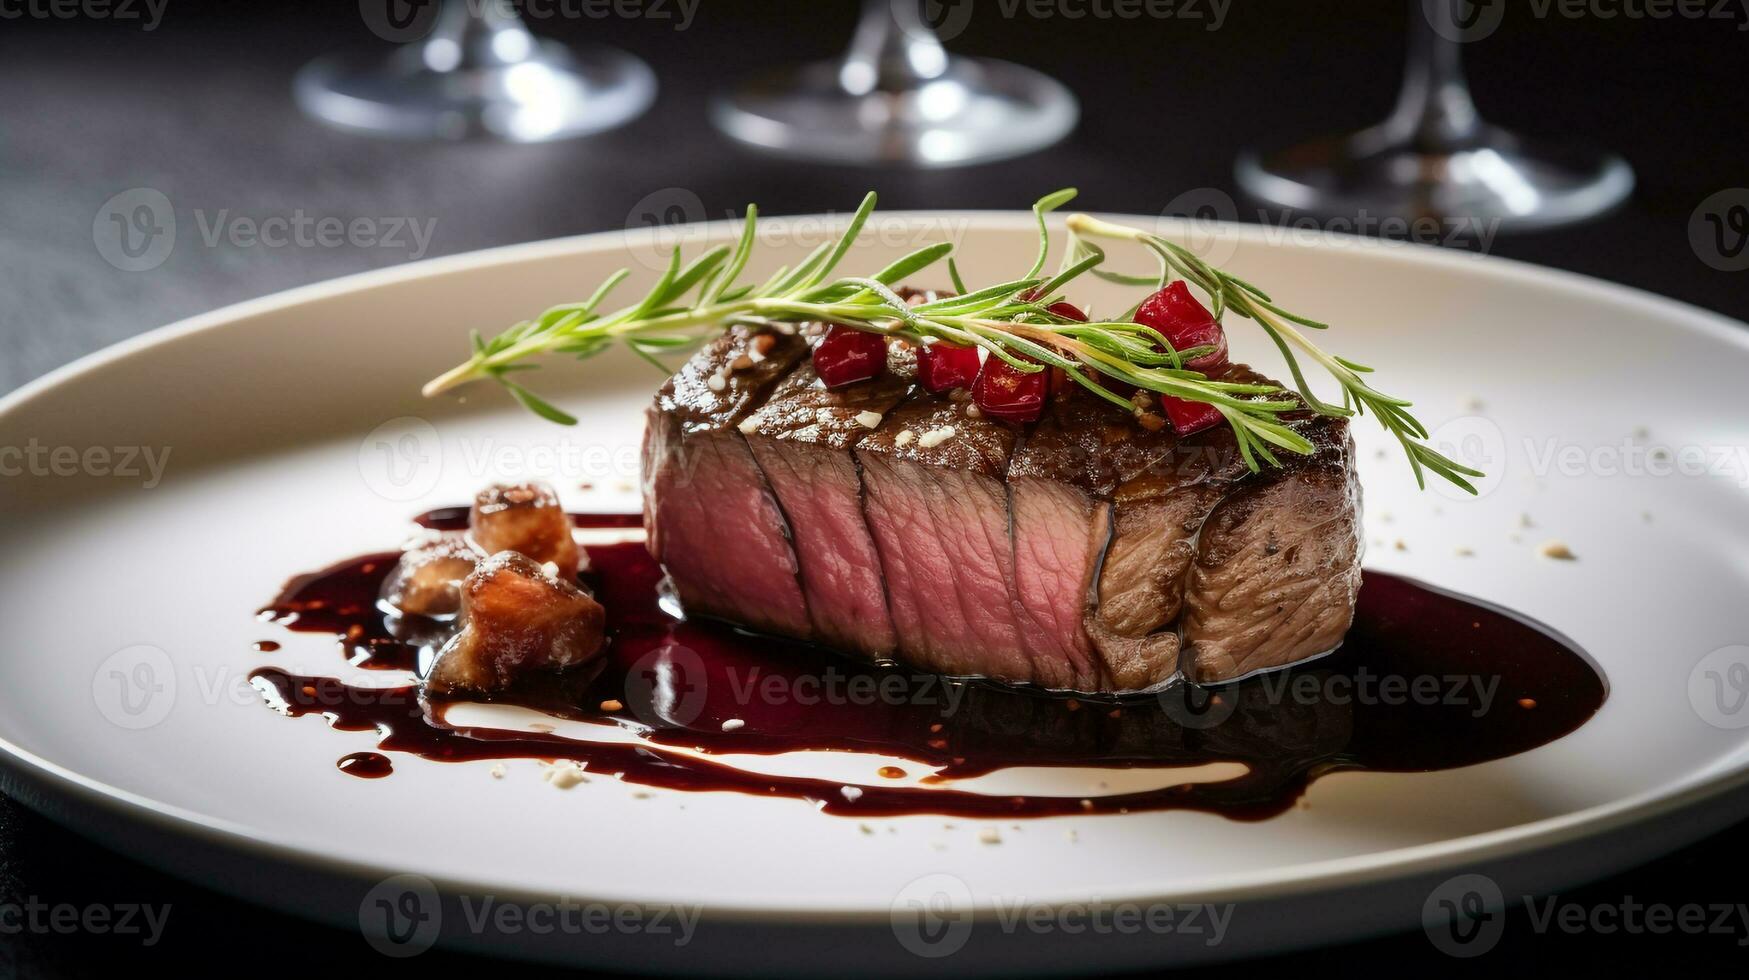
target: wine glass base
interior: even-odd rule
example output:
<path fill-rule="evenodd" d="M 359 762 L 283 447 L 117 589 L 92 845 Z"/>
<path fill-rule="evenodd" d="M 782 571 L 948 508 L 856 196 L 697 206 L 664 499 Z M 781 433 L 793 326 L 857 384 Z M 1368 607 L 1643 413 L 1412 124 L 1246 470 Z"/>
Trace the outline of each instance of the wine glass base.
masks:
<path fill-rule="evenodd" d="M 307 114 L 338 128 L 377 135 L 415 139 L 493 139 L 514 142 L 542 142 L 583 136 L 619 126 L 641 115 L 653 102 L 657 88 L 654 73 L 640 60 L 615 49 L 593 46 L 568 49 L 546 41 L 527 57 L 511 63 L 435 70 L 422 62 L 418 46 L 405 47 L 384 59 L 323 58 L 304 67 L 294 79 L 294 96 Z"/>
<path fill-rule="evenodd" d="M 1520 230 L 1553 227 L 1596 217 L 1622 202 L 1634 188 L 1634 174 L 1625 161 L 1612 155 L 1535 144 L 1501 130 L 1485 127 L 1475 137 L 1449 147 L 1425 148 L 1380 126 L 1349 137 L 1309 143 L 1265 155 L 1249 153 L 1240 158 L 1235 171 L 1240 186 L 1255 197 L 1278 206 L 1325 217 L 1461 220 Z"/>
<path fill-rule="evenodd" d="M 1029 68 L 996 60 L 949 57 L 945 72 L 910 89 L 853 94 L 840 83 L 838 63 L 820 63 L 769 75 L 717 100 L 712 107 L 713 122 L 727 135 L 754 148 L 797 159 L 840 164 L 882 164 L 929 168 L 960 166 L 1018 156 L 1056 143 L 1072 130 L 1079 116 L 1076 100 L 1063 85 Z"/>

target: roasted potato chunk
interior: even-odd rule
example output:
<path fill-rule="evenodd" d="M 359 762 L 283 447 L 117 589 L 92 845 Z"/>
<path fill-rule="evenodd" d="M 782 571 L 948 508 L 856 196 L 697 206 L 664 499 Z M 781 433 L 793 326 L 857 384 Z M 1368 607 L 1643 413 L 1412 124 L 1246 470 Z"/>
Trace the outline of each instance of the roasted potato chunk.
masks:
<path fill-rule="evenodd" d="M 418 544 L 405 552 L 394 570 L 384 582 L 380 597 L 404 614 L 440 618 L 455 615 L 460 608 L 462 580 L 473 572 L 481 555 L 466 542 L 454 537 L 447 537 Z"/>
<path fill-rule="evenodd" d="M 559 671 L 591 660 L 603 650 L 604 608 L 569 580 L 550 575 L 542 564 L 517 552 L 500 552 L 482 562 L 461 584 L 460 631 L 443 646 L 425 680 L 427 693 L 441 695 L 464 692 L 484 694 L 500 690 L 533 673 Z"/>
<path fill-rule="evenodd" d="M 570 520 L 552 489 L 544 483 L 532 482 L 524 484 L 496 484 L 478 493 L 470 514 L 470 533 L 477 546 L 488 555 L 514 550 L 540 563 L 550 562 L 558 566 L 560 577 L 573 580 L 579 571 L 580 552 L 573 536 Z"/>

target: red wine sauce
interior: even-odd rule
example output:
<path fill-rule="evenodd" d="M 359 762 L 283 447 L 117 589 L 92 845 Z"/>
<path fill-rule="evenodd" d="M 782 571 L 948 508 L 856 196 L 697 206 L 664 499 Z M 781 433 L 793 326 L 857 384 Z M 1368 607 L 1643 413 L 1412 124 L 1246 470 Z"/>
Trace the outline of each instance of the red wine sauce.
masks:
<path fill-rule="evenodd" d="M 336 766 L 341 771 L 360 778 L 373 779 L 382 778 L 391 774 L 393 770 L 392 763 L 388 757 L 376 752 L 357 752 L 346 755 L 336 762 Z"/>
<path fill-rule="evenodd" d="M 1606 698 L 1606 682 L 1587 657 L 1569 642 L 1514 615 L 1383 573 L 1366 572 L 1354 625 L 1340 651 L 1308 665 L 1209 690 L 1185 685 L 1161 694 L 1104 700 L 924 674 L 901 666 L 868 664 L 807 644 L 747 633 L 720 623 L 675 620 L 659 606 L 660 569 L 639 542 L 589 546 L 586 579 L 608 612 L 609 648 L 596 666 L 495 698 L 569 719 L 620 727 L 640 736 L 635 743 L 586 741 L 546 734 L 458 728 L 444 723 L 445 705 L 423 703 L 415 686 L 368 689 L 267 667 L 250 675 L 268 703 L 290 715 L 323 714 L 336 729 L 380 732 L 379 749 L 449 762 L 489 759 L 568 760 L 630 782 L 673 789 L 731 791 L 809 801 L 827 813 L 867 817 L 912 814 L 1011 817 L 1185 809 L 1251 821 L 1289 809 L 1313 779 L 1338 771 L 1420 772 L 1460 767 L 1520 753 L 1562 737 L 1587 721 Z M 354 664 L 411 668 L 436 625 L 398 622 L 378 608 L 375 597 L 396 556 L 378 553 L 294 579 L 263 616 L 297 631 L 333 633 Z M 871 759 L 868 778 L 847 790 L 837 782 L 756 773 L 667 749 L 769 755 L 801 750 L 850 750 L 902 757 L 932 771 L 928 786 L 899 785 Z M 1163 788 L 1087 797 L 993 796 L 950 788 L 953 781 L 1016 766 L 1159 769 Z M 1245 774 L 1215 782 L 1171 783 L 1171 769 L 1217 762 L 1240 763 Z M 440 531 L 465 526 L 465 508 L 426 514 L 420 523 Z M 579 526 L 636 527 L 636 517 L 579 518 Z"/>

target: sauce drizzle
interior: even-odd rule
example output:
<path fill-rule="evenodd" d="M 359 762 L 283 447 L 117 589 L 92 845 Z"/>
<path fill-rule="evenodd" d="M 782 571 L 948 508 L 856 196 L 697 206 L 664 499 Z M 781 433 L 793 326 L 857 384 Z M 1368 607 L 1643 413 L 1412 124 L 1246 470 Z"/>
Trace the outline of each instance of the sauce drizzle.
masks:
<path fill-rule="evenodd" d="M 747 633 L 720 623 L 675 620 L 660 608 L 660 569 L 639 541 L 587 546 L 589 584 L 607 611 L 608 650 L 594 666 L 496 698 L 555 716 L 631 732 L 635 740 L 581 740 L 550 733 L 458 728 L 446 723 L 446 704 L 424 704 L 415 686 L 365 688 L 268 666 L 250 676 L 267 703 L 288 715 L 321 715 L 337 730 L 379 732 L 378 749 L 447 762 L 495 759 L 567 760 L 632 783 L 680 790 L 737 792 L 809 801 L 824 812 L 865 818 L 917 814 L 1013 818 L 1191 809 L 1243 820 L 1261 820 L 1289 810 L 1313 780 L 1340 771 L 1421 772 L 1466 766 L 1531 750 L 1577 729 L 1603 704 L 1607 683 L 1588 658 L 1564 639 L 1519 617 L 1384 573 L 1366 572 L 1353 627 L 1339 652 L 1306 665 L 1212 690 L 1190 687 L 1108 701 L 943 677 L 855 660 L 803 643 Z M 441 624 L 401 622 L 378 607 L 375 597 L 397 556 L 369 554 L 293 580 L 262 616 L 295 631 L 332 634 L 352 664 L 409 670 L 441 639 Z M 1154 788 L 1112 794 L 1090 782 L 1081 796 L 996 796 L 953 787 L 953 782 L 1019 766 L 1159 771 Z M 908 759 L 927 771 L 919 785 L 900 782 L 905 772 L 871 761 L 866 779 L 851 788 L 826 780 L 750 772 L 710 757 L 730 753 L 774 756 L 800 750 L 858 751 Z M 1243 774 L 1218 781 L 1176 782 L 1171 770 L 1220 762 L 1240 763 Z M 422 515 L 420 525 L 437 531 L 466 527 L 465 507 Z M 637 527 L 636 515 L 578 518 L 578 526 Z"/>

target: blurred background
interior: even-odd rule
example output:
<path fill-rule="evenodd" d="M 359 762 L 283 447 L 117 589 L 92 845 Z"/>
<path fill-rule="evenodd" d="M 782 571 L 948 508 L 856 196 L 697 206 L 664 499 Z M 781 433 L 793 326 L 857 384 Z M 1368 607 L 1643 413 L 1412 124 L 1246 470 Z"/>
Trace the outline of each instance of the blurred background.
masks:
<path fill-rule="evenodd" d="M 666 222 L 731 217 L 751 201 L 772 215 L 848 210 L 871 188 L 887 208 L 1022 209 L 1048 189 L 1076 185 L 1086 210 L 1210 216 L 1250 223 L 1392 237 L 1578 271 L 1749 319 L 1748 85 L 1749 3 L 1462 2 L 1453 33 L 1428 29 L 1441 0 L 1177 0 L 929 0 L 919 21 L 885 38 L 860 37 L 862 61 L 841 62 L 865 10 L 853 0 L 534 0 L 518 5 L 535 36 L 580 50 L 588 69 L 607 71 L 624 124 L 582 138 L 526 143 L 489 138 L 384 138 L 330 125 L 349 111 L 324 100 L 392 56 L 405 32 L 444 31 L 429 3 L 380 0 L 280 3 L 185 0 L 0 0 L 0 378 L 0 393 L 116 341 L 216 307 L 340 275 L 499 245 Z M 302 974 L 336 967 L 428 972 L 482 966 L 459 955 L 432 953 L 409 965 L 375 959 L 358 937 L 252 909 L 101 852 L 0 797 L 0 902 L 171 902 L 172 926 L 156 948 L 83 937 L 0 934 L 0 975 L 85 976 L 110 961 Z M 764 72 L 804 63 L 861 64 L 881 87 L 906 70 L 938 71 L 930 29 L 956 54 L 1002 59 L 1043 73 L 984 76 L 1022 94 L 1006 123 L 925 149 L 875 140 L 895 161 L 844 163 L 777 155 L 744 142 L 785 143 L 780 124 L 803 77 L 745 87 Z M 1654 968 L 1672 958 L 1740 964 L 1736 936 L 1564 936 L 1514 928 L 1488 961 L 1520 968 Z M 1594 890 L 1673 904 L 1737 901 L 1742 828 Z M 1486 151 L 1470 168 L 1521 212 L 1504 215 L 1456 198 L 1396 193 L 1363 216 L 1354 205 L 1367 180 L 1402 179 L 1401 146 L 1436 156 L 1455 142 Z M 1469 125 L 1446 70 L 1458 53 L 1485 119 L 1557 151 L 1555 175 L 1587 193 L 1569 213 L 1538 218 L 1540 170 L 1511 170 L 1510 146 Z M 1417 934 L 1282 959 L 1265 968 L 1333 963 L 1457 972 Z M 1371 127 L 1416 98 L 1421 111 L 1388 140 L 1277 151 Z M 1290 211 L 1286 178 L 1297 167 L 1341 187 Z M 1382 150 L 1377 169 L 1334 173 L 1342 152 Z M 437 127 L 448 137 L 496 124 L 450 115 Z M 841 157 L 853 131 L 810 155 Z M 983 151 L 1006 159 L 940 167 Z M 511 122 L 499 135 L 549 135 Z"/>
<path fill-rule="evenodd" d="M 0 389 L 9 389 L 77 356 L 154 326 L 268 292 L 418 258 L 683 217 L 724 218 L 753 200 L 773 214 L 848 210 L 871 187 L 889 208 L 1023 208 L 1049 188 L 1076 185 L 1087 208 L 1151 214 L 1210 203 L 1236 221 L 1281 220 L 1237 187 L 1234 164 L 1243 152 L 1366 127 L 1392 111 L 1403 75 L 1413 0 L 1350 0 L 1334 5 L 1272 0 L 1180 0 L 1170 17 L 1117 17 L 1126 0 L 963 0 L 944 7 L 950 50 L 1026 64 L 1061 82 L 1078 100 L 1082 117 L 1070 136 L 1044 151 L 984 165 L 930 171 L 778 160 L 736 144 L 712 126 L 711 99 L 769 67 L 837 57 L 847 48 L 860 12 L 856 0 L 650 0 L 617 17 L 609 4 L 534 0 L 533 31 L 566 44 L 607 44 L 643 59 L 660 83 L 653 107 L 626 125 L 589 138 L 532 145 L 375 139 L 332 129 L 301 112 L 292 95 L 293 74 L 319 56 L 385 57 L 395 46 L 374 33 L 357 2 L 239 3 L 163 0 L 110 0 L 117 16 L 49 16 L 30 16 L 32 3 L 54 10 L 54 0 L 4 0 L 0 26 L 0 279 Z M 1629 201 L 1603 220 L 1546 232 L 1499 232 L 1469 248 L 1602 276 L 1737 315 L 1749 314 L 1740 278 L 1713 268 L 1690 247 L 1690 220 L 1709 197 L 1744 184 L 1746 11 L 1703 5 L 1736 18 L 1565 16 L 1512 4 L 1489 34 L 1462 47 L 1476 101 L 1490 121 L 1540 138 L 1613 150 L 1631 163 L 1639 180 Z M 180 223 L 172 250 L 146 271 L 119 271 L 94 243 L 94 221 L 116 195 L 139 189 L 159 191 Z M 299 216 L 372 220 L 376 237 L 275 247 L 235 233 L 240 222 Z M 1420 238 L 1453 241 L 1449 223 Z"/>

